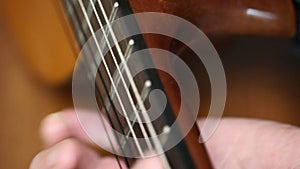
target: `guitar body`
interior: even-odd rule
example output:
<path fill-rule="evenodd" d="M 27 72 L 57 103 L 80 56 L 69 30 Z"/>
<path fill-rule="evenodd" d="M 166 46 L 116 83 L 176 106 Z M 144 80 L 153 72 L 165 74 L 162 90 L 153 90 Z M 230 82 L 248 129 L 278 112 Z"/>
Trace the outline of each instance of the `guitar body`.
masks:
<path fill-rule="evenodd" d="M 20 0 L 2 0 L 0 3 L 0 14 L 6 23 L 13 38 L 31 72 L 42 81 L 52 86 L 58 86 L 64 84 L 70 80 L 78 50 L 75 46 L 74 38 L 70 34 L 70 29 L 66 23 L 66 19 L 63 15 L 59 0 L 49 0 L 45 1 L 31 0 L 24 1 Z M 179 0 L 147 1 L 143 0 L 137 1 L 131 0 L 130 2 L 135 12 L 140 12 L 153 11 L 169 13 L 185 18 L 196 25 L 213 39 L 235 35 L 261 35 L 285 37 L 292 37 L 295 33 L 296 26 L 295 15 L 292 2 L 288 0 L 226 0 L 226 2 L 215 0 L 208 1 L 202 0 L 193 0 L 183 1 Z M 154 41 L 153 43 L 159 43 L 159 41 Z"/>
<path fill-rule="evenodd" d="M 24 62 L 26 62 L 30 70 L 42 81 L 52 86 L 60 86 L 70 81 L 75 61 L 80 48 L 76 45 L 75 38 L 72 34 L 71 27 L 63 13 L 61 3 L 53 0 L 43 2 L 35 0 L 30 0 L 26 1 L 16 0 L 11 1 L 3 0 L 0 4 L 2 15 L 7 23 L 12 36 L 24 57 Z M 142 0 L 138 1 L 130 0 L 130 5 L 135 13 L 142 12 L 161 12 L 173 14 L 188 20 L 197 26 L 204 32 L 214 41 L 230 36 L 245 35 L 275 36 L 282 37 L 293 37 L 296 31 L 295 15 L 291 1 L 277 0 L 270 1 L 268 0 L 261 1 L 257 0 L 229 0 L 221 2 L 217 0 L 206 1 L 202 0 L 196 1 L 165 0 L 161 1 L 157 0 L 151 1 Z M 199 146 L 199 132 L 195 124 L 192 129 L 185 139 L 186 147 L 196 168 L 211 168 L 204 146 Z M 172 109 L 177 112 L 180 104 L 179 95 L 171 77 L 159 72 L 159 77 L 170 101 Z M 148 47 L 156 47 L 169 50 L 175 46 L 172 39 L 159 36 L 143 36 Z M 181 57 L 185 57 L 188 53 L 184 46 L 178 45 L 178 51 Z M 181 159 L 180 155 L 175 155 L 174 159 Z M 160 60 L 153 60 L 154 64 Z"/>

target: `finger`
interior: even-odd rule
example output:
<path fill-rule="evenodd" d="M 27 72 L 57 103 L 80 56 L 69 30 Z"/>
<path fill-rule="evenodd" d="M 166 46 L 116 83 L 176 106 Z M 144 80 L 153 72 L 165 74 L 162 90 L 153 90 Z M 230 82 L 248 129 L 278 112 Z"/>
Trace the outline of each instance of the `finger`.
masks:
<path fill-rule="evenodd" d="M 159 158 L 159 157 L 156 156 L 156 157 L 147 158 L 138 160 L 137 161 L 134 165 L 132 169 L 154 169 L 152 168 L 159 169 L 163 169 L 162 163 L 161 162 Z"/>
<path fill-rule="evenodd" d="M 69 110 L 65 110 L 61 112 L 52 114 L 48 116 L 42 121 L 41 125 L 40 134 L 45 145 L 47 147 L 51 146 L 67 138 L 73 137 L 86 143 L 92 144 L 97 143 L 97 145 L 111 152 L 111 146 L 117 147 L 117 142 L 114 138 L 113 132 L 108 126 L 107 128 L 108 124 L 106 120 L 104 124 L 100 119 L 98 113 L 86 111 L 87 110 L 80 110 L 79 114 L 76 114 L 74 110 L 70 109 Z M 78 116 L 80 116 L 80 121 L 78 120 Z"/>
<path fill-rule="evenodd" d="M 74 139 L 67 139 L 43 151 L 36 156 L 33 160 L 30 166 L 30 169 L 75 169 L 73 168 L 80 169 L 99 169 L 103 168 L 108 169 L 121 168 L 116 160 L 116 159 L 108 157 L 104 158 L 99 157 L 96 153 L 78 141 Z M 123 167 L 126 165 L 121 161 L 120 165 Z"/>
<path fill-rule="evenodd" d="M 135 163 L 132 168 L 135 169 L 154 169 L 152 168 L 159 169 L 164 169 L 163 165 L 160 159 L 159 155 L 157 155 L 152 151 L 147 151 L 145 154 L 146 158 L 138 159 Z"/>
<path fill-rule="evenodd" d="M 49 115 L 42 121 L 40 129 L 40 134 L 43 141 L 46 147 L 48 147 L 54 145 L 59 142 L 67 138 L 74 137 L 75 137 L 84 142 L 92 143 L 91 142 L 89 138 L 82 129 L 74 111 L 74 110 L 69 109 L 71 110 L 67 110 L 60 112 L 54 113 Z"/>
<path fill-rule="evenodd" d="M 215 168 L 228 168 L 232 169 L 239 168 L 293 168 L 300 164 L 300 162 L 298 158 L 300 153 L 300 133 L 299 128 L 288 125 L 268 121 L 231 118 L 226 118 L 221 120 L 219 127 L 211 138 L 205 143 L 212 161 L 213 161 Z M 200 127 L 203 121 L 199 121 L 199 125 Z"/>

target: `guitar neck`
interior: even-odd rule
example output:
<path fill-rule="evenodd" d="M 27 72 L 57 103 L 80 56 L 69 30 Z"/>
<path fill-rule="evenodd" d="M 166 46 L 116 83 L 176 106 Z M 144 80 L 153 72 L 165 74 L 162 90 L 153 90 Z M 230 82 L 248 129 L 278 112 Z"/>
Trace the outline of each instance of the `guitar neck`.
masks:
<path fill-rule="evenodd" d="M 161 36 L 145 35 L 136 35 L 118 42 L 113 42 L 114 47 L 110 47 L 107 39 L 96 38 L 97 31 L 101 31 L 104 36 L 112 36 L 113 32 L 102 26 L 112 24 L 114 20 L 138 12 L 160 12 L 172 14 L 179 16 L 193 23 L 200 28 L 210 37 L 215 37 L 227 35 L 258 35 L 292 37 L 295 33 L 295 17 L 291 2 L 278 0 L 271 1 L 259 1 L 244 0 L 242 4 L 235 0 L 230 0 L 226 3 L 219 3 L 215 0 L 207 2 L 197 1 L 174 1 L 164 0 L 146 1 L 142 0 L 138 1 L 128 1 L 124 0 L 116 2 L 110 1 L 101 2 L 96 0 L 77 0 L 63 0 L 63 4 L 76 41 L 79 48 L 83 48 L 90 39 L 94 39 L 96 45 L 100 49 L 105 49 L 106 44 L 111 49 L 111 53 L 102 57 L 107 60 L 109 67 L 105 69 L 100 67 L 97 74 L 96 83 L 98 87 L 96 93 L 101 108 L 105 109 L 106 116 L 115 130 L 126 135 L 132 135 L 131 127 L 135 129 L 136 137 L 142 137 L 149 133 L 162 133 L 165 127 L 171 126 L 176 121 L 178 100 L 176 101 L 173 93 L 177 91 L 170 83 L 164 81 L 173 81 L 169 77 L 160 72 L 153 70 L 149 70 L 145 71 L 136 77 L 132 78 L 134 84 L 131 83 L 131 87 L 128 92 L 134 101 L 133 106 L 138 103 L 139 97 L 143 98 L 143 94 L 137 98 L 140 93 L 144 93 L 147 82 L 151 82 L 151 86 L 146 90 L 150 90 L 158 89 L 165 92 L 168 98 L 164 113 L 156 120 L 151 123 L 154 129 L 144 124 L 140 128 L 146 128 L 146 132 L 139 128 L 139 124 L 134 122 L 133 124 L 126 123 L 126 119 L 116 110 L 118 106 L 113 101 L 116 94 L 108 90 L 114 85 L 107 72 L 115 72 L 119 67 L 126 69 L 123 63 L 122 59 L 114 59 L 114 53 L 130 58 L 132 53 L 148 48 L 155 47 L 167 50 L 174 44 L 172 39 Z M 212 168 L 207 155 L 204 145 L 198 143 L 199 132 L 195 124 L 186 137 L 173 148 L 165 152 L 160 156 L 166 168 L 173 168 L 177 169 L 184 168 Z M 141 153 L 140 149 L 147 150 L 147 147 L 133 148 L 135 145 L 127 144 L 126 139 L 116 137 L 119 145 L 123 151 L 134 153 L 138 152 Z M 156 65 L 161 60 L 145 60 L 139 59 L 134 63 L 137 65 L 145 65 L 150 62 Z M 145 26 L 136 21 L 130 25 L 123 25 L 124 32 L 131 27 L 141 27 Z M 135 160 L 124 157 L 126 163 L 129 168 Z M 156 148 L 157 142 L 159 145 L 161 140 L 157 140 L 150 143 Z M 133 108 L 142 111 L 141 105 L 138 105 Z M 181 126 L 177 126 L 179 136 Z M 168 140 L 176 139 L 169 135 Z M 149 52 L 144 54 L 152 58 Z M 89 61 L 87 65 L 90 65 L 94 61 Z M 286 13 L 284 9 L 289 9 Z M 145 100 L 141 100 L 144 105 Z M 150 106 L 145 103 L 145 107 Z M 116 66 L 113 62 L 117 62 Z"/>
<path fill-rule="evenodd" d="M 95 14 L 95 10 L 94 6 L 100 6 L 99 1 L 95 1 L 93 6 L 90 1 L 82 1 L 64 0 L 63 5 L 79 48 L 84 47 L 89 39 L 95 38 L 97 30 L 105 32 L 105 36 L 109 36 L 113 33 L 102 27 L 99 23 L 106 23 L 104 14 L 108 16 L 110 24 L 114 20 L 123 16 L 134 14 L 128 1 L 121 1 L 115 2 L 107 1 L 102 4 L 103 8 L 106 13 L 99 13 Z M 186 138 L 179 142 L 176 146 L 165 152 L 159 155 L 165 168 L 172 168 L 176 169 L 189 168 L 193 169 L 207 168 L 211 168 L 209 160 L 203 144 L 200 145 L 198 141 L 199 137 L 199 131 L 195 124 Z M 126 120 L 121 114 L 116 111 L 116 106 L 112 100 L 114 100 L 115 94 L 110 91 L 111 86 L 105 70 L 100 67 L 96 79 L 96 94 L 101 108 L 105 109 L 105 116 L 110 122 L 112 127 L 116 130 L 125 135 L 132 134 L 130 130 L 131 124 L 126 124 Z M 134 78 L 134 83 L 142 98 L 148 96 L 146 91 L 157 89 L 161 91 L 165 91 L 164 87 L 156 70 L 151 69 L 144 71 Z M 162 133 L 167 126 L 172 126 L 176 118 L 176 113 L 174 113 L 171 103 L 167 101 L 165 109 L 161 116 L 152 122 L 150 127 L 144 123 L 141 128 L 145 127 L 147 131 L 153 139 L 158 136 L 150 133 Z M 120 51 L 125 58 L 129 58 L 131 53 L 148 48 L 142 34 L 133 36 L 113 45 L 120 46 Z M 122 148 L 122 152 L 126 151 L 131 153 L 140 152 L 133 145 L 116 136 L 116 140 L 121 140 L 118 144 Z M 116 71 L 118 65 L 113 65 L 113 59 L 114 52 L 118 53 L 118 49 L 113 47 L 111 52 L 108 56 L 104 56 L 109 66 L 109 70 L 112 72 Z M 141 65 L 145 65 L 152 62 L 150 53 L 143 54 L 148 56 L 148 60 L 137 59 L 134 64 Z M 132 127 L 135 128 L 134 133 L 139 137 L 144 137 L 143 130 L 138 128 L 139 123 L 133 123 Z M 123 157 L 129 168 L 136 159 Z M 161 140 L 153 140 L 151 143 L 157 151 L 159 147 Z M 129 29 L 129 27 L 140 27 L 136 21 L 130 25 L 124 25 L 123 29 Z M 134 95 L 135 91 L 133 85 L 131 84 L 130 92 L 134 101 L 138 98 Z M 175 126 L 176 130 L 176 136 L 181 135 L 180 126 Z M 175 135 L 169 134 L 166 139 L 175 140 Z M 151 87 L 145 88 L 146 83 L 151 81 Z M 142 112 L 141 105 L 134 107 Z M 149 146 L 141 146 L 146 152 Z M 100 47 L 102 42 L 106 40 L 99 38 Z M 119 67 L 123 68 L 119 59 Z M 146 102 L 144 106 L 151 106 Z M 97 8 L 97 12 L 102 9 Z M 93 55 L 91 50 L 89 55 Z M 154 100 L 159 100 L 159 98 L 154 98 Z M 130 42 L 134 42 L 133 46 Z M 150 129 L 153 125 L 153 130 Z"/>

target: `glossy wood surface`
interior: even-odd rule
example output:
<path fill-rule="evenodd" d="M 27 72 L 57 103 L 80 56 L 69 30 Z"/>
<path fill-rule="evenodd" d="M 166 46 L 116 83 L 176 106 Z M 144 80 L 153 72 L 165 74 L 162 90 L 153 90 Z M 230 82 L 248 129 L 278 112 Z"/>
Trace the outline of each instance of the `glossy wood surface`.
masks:
<path fill-rule="evenodd" d="M 130 0 L 135 12 L 162 12 L 176 15 L 186 19 L 196 25 L 204 32 L 210 36 L 220 35 L 218 36 L 231 35 L 260 35 L 289 37 L 294 36 L 296 28 L 295 14 L 292 1 L 286 0 L 227 0 L 223 1 L 217 0 L 156 0 L 151 1 L 143 0 L 138 1 Z"/>
<path fill-rule="evenodd" d="M 1 89 L 3 94 L 1 102 L 1 109 L 5 114 L 1 129 L 2 134 L 6 139 L 1 140 L 3 161 L 0 168 L 27 168 L 29 161 L 41 146 L 37 136 L 37 128 L 40 120 L 45 113 L 39 114 L 41 112 L 50 112 L 66 106 L 71 101 L 69 96 L 56 91 L 44 88 L 30 78 L 25 69 L 18 67 L 25 62 L 30 63 L 31 72 L 35 72 L 39 78 L 51 85 L 65 83 L 69 79 L 73 62 L 73 55 L 66 36 L 63 32 L 63 28 L 56 25 L 61 18 L 54 13 L 55 9 L 51 1 L 45 2 L 44 6 L 50 6 L 49 11 L 39 8 L 40 1 L 11 1 L 5 0 L 0 2 L 0 6 L 4 22 L 7 27 L 6 33 L 12 34 L 8 38 L 18 45 L 17 47 L 6 51 L 21 49 L 20 54 L 2 53 L 4 61 L 0 61 L 3 69 L 2 73 L 5 80 L 1 82 Z M 299 79 L 295 78 L 299 75 L 296 58 L 292 64 L 291 53 L 286 55 L 284 50 L 293 50 L 287 46 L 292 44 L 284 41 L 288 45 L 284 46 L 277 44 L 279 54 L 275 53 L 264 53 L 259 46 L 250 46 L 250 48 L 237 44 L 228 51 L 232 51 L 223 57 L 229 56 L 229 60 L 225 62 L 229 75 L 230 82 L 228 103 L 225 115 L 237 115 L 273 119 L 298 124 L 299 113 Z M 235 1 L 218 4 L 222 7 L 233 10 L 227 11 L 207 10 L 211 7 L 219 7 L 215 1 L 198 1 L 207 13 L 207 15 L 193 5 L 184 11 L 177 9 L 185 6 L 189 3 L 194 4 L 190 1 L 179 1 L 186 4 L 176 3 L 172 1 L 160 1 L 147 5 L 148 1 L 144 1 L 142 10 L 147 10 L 151 7 L 157 7 L 170 13 L 179 14 L 188 19 L 193 12 L 197 18 L 189 18 L 211 36 L 229 34 L 248 35 L 292 36 L 295 31 L 294 15 L 292 10 L 290 1 Z M 244 54 L 239 47 L 249 52 L 258 48 L 262 57 L 266 56 L 271 60 L 273 68 L 271 72 L 262 65 L 252 62 L 251 56 Z M 247 11 L 246 6 L 259 10 L 270 11 L 276 16 L 276 20 L 244 15 Z M 13 55 L 26 57 L 21 63 L 14 63 L 21 58 L 9 58 Z M 291 66 L 288 72 L 280 59 L 290 60 L 283 63 Z M 246 64 L 248 69 L 237 66 L 241 63 Z M 258 24 L 249 24 L 243 22 L 248 20 Z M 240 57 L 239 64 L 234 57 Z M 261 63 L 269 64 L 267 59 Z M 236 5 L 242 10 L 235 10 Z M 168 91 L 172 91 L 172 87 L 168 87 Z M 16 163 L 15 157 L 21 163 Z M 2 46 L 8 41 L 5 39 Z M 249 59 L 243 60 L 243 56 Z M 54 57 L 57 59 L 47 60 Z M 32 10 L 27 9 L 34 6 Z M 260 60 L 257 55 L 255 59 Z M 280 8 L 275 10 L 275 6 Z M 215 17 L 220 15 L 225 17 Z M 176 98 L 176 94 L 171 98 Z M 289 74 L 288 78 L 285 73 Z"/>
<path fill-rule="evenodd" d="M 144 0 L 138 1 L 131 0 L 130 2 L 133 8 L 134 12 L 162 12 L 172 14 L 186 19 L 196 25 L 210 37 L 214 38 L 238 35 L 252 35 L 275 36 L 292 37 L 295 33 L 295 18 L 291 2 L 279 0 L 271 2 L 267 0 L 263 1 L 253 1 L 229 0 L 225 2 L 216 1 L 179 1 L 162 0 L 152 1 L 148 1 Z M 194 54 L 181 45 L 176 43 L 173 39 L 164 36 L 150 35 L 144 35 L 148 47 L 164 49 L 172 52 L 180 56 L 187 61 L 193 63 L 188 66 L 198 69 L 200 63 L 190 57 Z M 197 168 L 211 168 L 210 161 L 203 144 L 199 144 L 198 140 L 199 136 L 199 131 L 195 125 L 185 139 L 188 148 L 192 158 Z M 160 78 L 161 78 L 169 99 L 174 110 L 178 112 L 180 106 L 186 107 L 184 112 L 188 114 L 189 108 L 185 106 L 185 100 L 180 100 L 180 91 L 177 86 L 175 81 L 169 76 L 159 71 Z M 141 27 L 147 29 L 148 25 L 155 25 L 156 21 L 149 19 L 142 19 L 137 21 Z M 170 20 L 164 19 L 164 22 L 174 28 L 169 32 L 181 33 L 176 30 L 177 25 Z M 170 60 L 163 64 L 174 70 L 173 61 Z M 201 74 L 201 70 L 195 70 L 196 74 Z M 154 63 L 158 64 L 161 60 L 156 59 Z M 184 119 L 181 124 L 185 124 Z"/>
<path fill-rule="evenodd" d="M 208 35 L 217 39 L 234 35 L 255 35 L 291 37 L 295 34 L 295 18 L 291 0 L 228 0 L 224 1 L 214 0 L 199 0 L 195 1 L 189 0 L 158 0 L 148 1 L 144 0 L 136 1 L 131 1 L 136 12 L 151 11 L 165 12 L 177 15 L 186 19 L 198 26 Z M 11 34 L 24 56 L 24 59 L 27 63 L 30 70 L 34 74 L 42 81 L 55 86 L 61 85 L 70 79 L 74 62 L 74 58 L 77 55 L 72 48 L 72 42 L 70 43 L 68 35 L 65 31 L 68 30 L 63 23 L 64 19 L 60 13 L 59 5 L 57 0 L 49 0 L 45 1 L 31 0 L 26 1 L 20 0 L 2 0 L 0 3 L 1 14 L 9 28 Z"/>

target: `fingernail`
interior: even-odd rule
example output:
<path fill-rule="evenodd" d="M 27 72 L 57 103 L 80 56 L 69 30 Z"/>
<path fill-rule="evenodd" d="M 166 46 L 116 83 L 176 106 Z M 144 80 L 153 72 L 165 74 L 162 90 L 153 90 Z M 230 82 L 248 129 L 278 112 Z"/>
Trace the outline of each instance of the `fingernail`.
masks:
<path fill-rule="evenodd" d="M 56 123 L 61 124 L 58 122 L 62 122 L 61 121 L 60 113 L 61 114 L 60 112 L 56 112 L 56 113 L 51 114 L 47 116 L 46 117 L 43 121 L 42 123 L 45 124 L 58 124 Z"/>
<path fill-rule="evenodd" d="M 47 116 L 46 118 L 47 120 L 56 121 L 60 121 L 61 119 L 60 114 L 62 114 L 62 112 L 56 112 L 54 113 L 53 113 Z"/>

